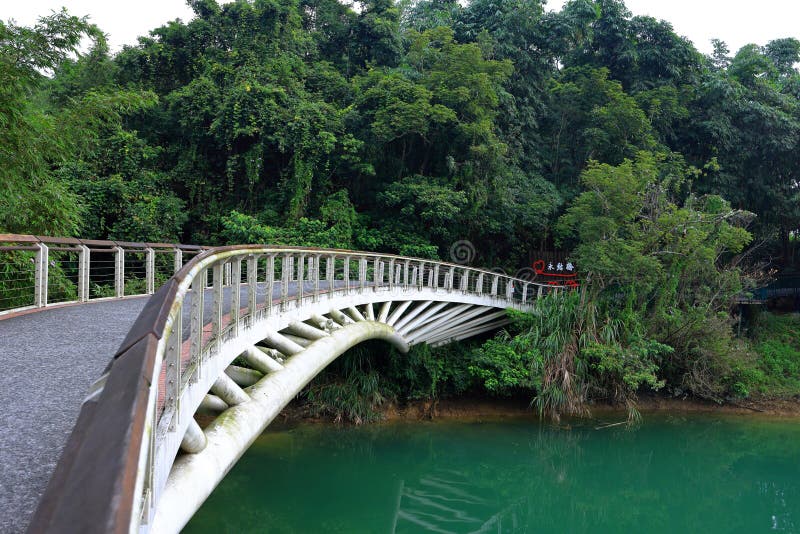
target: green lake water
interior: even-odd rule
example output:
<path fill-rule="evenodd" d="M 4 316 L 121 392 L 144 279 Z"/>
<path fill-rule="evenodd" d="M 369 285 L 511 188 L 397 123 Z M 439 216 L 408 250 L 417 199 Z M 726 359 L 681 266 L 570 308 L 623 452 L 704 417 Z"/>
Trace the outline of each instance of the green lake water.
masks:
<path fill-rule="evenodd" d="M 554 428 L 535 419 L 507 419 L 472 422 L 394 423 L 360 427 L 307 426 L 265 433 L 241 459 L 187 526 L 185 532 L 347 533 L 470 532 L 701 532 L 800 532 L 800 421 L 738 416 L 645 414 L 643 424 L 634 429 L 619 427 L 596 429 L 598 421 L 573 423 L 569 430 Z"/>

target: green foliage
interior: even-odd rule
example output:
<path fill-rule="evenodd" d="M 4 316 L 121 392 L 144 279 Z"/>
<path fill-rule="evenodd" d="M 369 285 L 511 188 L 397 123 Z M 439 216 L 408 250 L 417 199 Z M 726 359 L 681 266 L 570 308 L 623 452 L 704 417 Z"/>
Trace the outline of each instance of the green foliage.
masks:
<path fill-rule="evenodd" d="M 472 378 L 468 368 L 470 358 L 469 351 L 458 345 L 448 345 L 436 348 L 432 348 L 426 345 L 414 345 L 407 354 L 400 354 L 395 351 L 391 352 L 386 375 L 390 382 L 396 385 L 398 398 L 402 400 L 415 399 L 435 399 L 465 393 L 472 386 Z"/>
<path fill-rule="evenodd" d="M 489 392 L 496 395 L 507 395 L 531 390 L 542 385 L 531 372 L 531 368 L 541 366 L 542 356 L 538 350 L 529 348 L 522 339 L 517 337 L 511 337 L 508 333 L 503 332 L 493 339 L 486 341 L 476 352 L 472 362 L 468 367 L 470 374 L 480 381 L 485 389 Z"/>
<path fill-rule="evenodd" d="M 354 209 L 347 196 L 346 191 L 339 191 L 326 200 L 321 209 L 321 219 L 302 218 L 291 227 L 273 226 L 261 223 L 257 218 L 234 211 L 222 219 L 223 232 L 221 236 L 224 241 L 230 243 L 258 243 L 347 249 L 353 247 L 354 233 L 357 229 L 358 223 Z"/>
<path fill-rule="evenodd" d="M 800 394 L 800 335 L 800 318 L 797 314 L 789 315 L 778 315 L 770 313 L 764 313 L 759 315 L 751 329 L 752 342 L 758 357 L 747 373 L 740 377 L 738 381 L 746 393 L 752 389 L 764 394 L 790 396 Z"/>
<path fill-rule="evenodd" d="M 389 400 L 384 393 L 379 373 L 373 368 L 371 347 L 367 345 L 353 348 L 342 356 L 324 373 L 318 376 L 304 391 L 303 395 L 309 410 L 315 417 L 330 416 L 338 423 L 347 422 L 358 424 L 373 422 L 380 419 L 379 407 Z"/>
<path fill-rule="evenodd" d="M 603 164 L 591 164 L 582 178 L 587 190 L 576 199 L 558 223 L 561 236 L 575 239 L 575 256 L 580 265 L 587 266 L 592 301 L 606 304 L 614 316 L 635 317 L 648 336 L 675 349 L 661 370 L 674 386 L 698 395 L 717 399 L 724 394 L 724 381 L 731 368 L 730 355 L 737 354 L 726 312 L 733 298 L 741 289 L 739 271 L 726 262 L 749 243 L 751 236 L 742 226 L 749 222 L 751 214 L 731 209 L 730 205 L 718 196 L 696 197 L 689 195 L 680 206 L 671 198 L 670 189 L 692 175 L 692 169 L 683 169 L 684 177 L 673 175 L 674 167 L 664 165 L 664 159 L 643 153 L 634 161 L 626 161 L 616 167 Z"/>
<path fill-rule="evenodd" d="M 532 250 L 569 249 L 585 277 L 581 293 L 544 300 L 532 318 L 518 318 L 511 337 L 500 337 L 473 351 L 416 351 L 372 368 L 359 364 L 367 382 L 343 371 L 314 398 L 327 407 L 341 397 L 361 406 L 342 418 L 366 418 L 387 389 L 404 399 L 478 390 L 498 395 L 535 394 L 541 413 L 581 412 L 588 398 L 607 398 L 632 405 L 637 389 L 657 388 L 715 398 L 794 388 L 794 345 L 771 334 L 749 346 L 733 337 L 729 312 L 733 296 L 743 290 L 743 270 L 756 279 L 762 260 L 795 265 L 800 219 L 797 154 L 800 149 L 800 42 L 789 37 L 731 52 L 719 41 L 711 58 L 702 56 L 666 22 L 632 15 L 621 0 L 572 0 L 557 12 L 545 11 L 542 0 L 404 2 L 369 0 L 357 10 L 336 0 L 238 0 L 222 4 L 211 0 L 191 0 L 195 19 L 169 22 L 112 57 L 99 29 L 63 11 L 42 18 L 33 29 L 0 22 L 0 231 L 148 241 L 242 242 L 366 249 L 430 258 L 446 257 L 452 242 L 469 238 L 478 253 L 476 262 L 513 271 L 527 265 Z M 25 255 L 7 260 L 0 288 L 16 303 L 28 297 L 7 269 Z M 77 53 L 83 37 L 93 40 L 86 54 Z M 60 291 L 68 295 L 70 273 L 64 272 Z M 326 411 L 345 415 L 342 404 Z"/>
<path fill-rule="evenodd" d="M 98 37 L 99 31 L 84 19 L 71 16 L 63 10 L 46 17 L 41 17 L 35 27 L 29 28 L 0 21 L 0 231 L 16 233 L 35 233 L 70 235 L 76 231 L 80 223 L 82 208 L 78 198 L 71 194 L 62 182 L 55 180 L 51 173 L 53 166 L 65 160 L 69 155 L 74 139 L 62 134 L 63 125 L 59 125 L 57 114 L 50 113 L 35 102 L 32 97 L 44 77 L 40 72 L 53 70 L 71 54 L 75 53 L 82 38 L 88 35 Z"/>
<path fill-rule="evenodd" d="M 673 348 L 653 340 L 634 339 L 628 347 L 623 347 L 615 344 L 591 343 L 583 351 L 583 356 L 588 360 L 590 372 L 594 375 L 594 387 L 606 394 L 613 400 L 617 402 L 624 402 L 643 386 L 655 391 L 661 389 L 665 384 L 664 380 L 657 379 L 657 373 L 659 369 L 659 363 L 663 355 L 671 353 Z"/>

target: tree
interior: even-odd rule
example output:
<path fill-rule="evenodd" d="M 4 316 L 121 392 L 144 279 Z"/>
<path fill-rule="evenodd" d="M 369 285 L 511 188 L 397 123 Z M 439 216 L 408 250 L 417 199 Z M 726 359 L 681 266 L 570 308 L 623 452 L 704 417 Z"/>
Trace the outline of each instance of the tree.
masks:
<path fill-rule="evenodd" d="M 77 137 L 64 136 L 62 128 L 66 125 L 58 125 L 56 115 L 43 108 L 33 97 L 44 78 L 43 72 L 52 72 L 71 54 L 77 53 L 78 45 L 84 36 L 102 38 L 97 29 L 84 19 L 69 15 L 63 10 L 40 19 L 33 28 L 18 26 L 12 22 L 6 23 L 0 22 L 0 126 L 0 231 L 12 232 L 70 235 L 78 229 L 81 219 L 81 211 L 78 198 L 69 192 L 63 183 L 52 177 L 52 167 L 66 160 Z"/>
<path fill-rule="evenodd" d="M 674 348 L 674 353 L 662 368 L 662 375 L 698 395 L 719 398 L 723 392 L 730 354 L 735 354 L 730 325 L 724 320 L 733 298 L 742 288 L 740 274 L 733 257 L 751 241 L 751 234 L 743 228 L 752 220 L 752 214 L 731 208 L 730 204 L 715 194 L 702 197 L 690 195 L 679 204 L 672 196 L 678 183 L 697 173 L 687 167 L 676 177 L 674 165 L 665 166 L 663 159 L 641 152 L 635 160 L 627 160 L 618 166 L 593 163 L 581 177 L 587 190 L 578 196 L 559 221 L 558 230 L 563 239 L 575 239 L 574 257 L 586 272 L 588 300 L 606 308 L 610 316 L 623 318 L 629 339 L 651 339 Z M 698 371 L 698 362 L 702 362 L 703 371 Z M 711 344 L 709 336 L 716 336 Z"/>

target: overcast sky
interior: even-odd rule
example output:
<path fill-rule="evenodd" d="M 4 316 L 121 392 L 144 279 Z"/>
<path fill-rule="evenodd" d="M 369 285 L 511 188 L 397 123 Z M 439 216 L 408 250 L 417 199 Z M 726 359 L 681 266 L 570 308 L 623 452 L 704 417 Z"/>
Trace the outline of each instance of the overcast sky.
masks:
<path fill-rule="evenodd" d="M 688 37 L 702 53 L 711 53 L 710 39 L 719 38 L 726 42 L 733 53 L 745 44 L 752 43 L 763 45 L 774 38 L 789 37 L 800 38 L 800 0 L 660 0 L 626 0 L 626 4 L 634 15 L 647 15 L 670 22 L 678 34 Z M 117 50 L 124 44 L 135 44 L 137 36 L 146 34 L 150 30 L 176 18 L 190 20 L 192 13 L 183 0 L 0 0 L 0 19 L 14 18 L 19 24 L 32 25 L 38 17 L 64 6 L 74 15 L 89 15 L 91 20 L 110 36 L 111 50 Z M 549 9 L 560 9 L 565 0 L 548 0 Z"/>

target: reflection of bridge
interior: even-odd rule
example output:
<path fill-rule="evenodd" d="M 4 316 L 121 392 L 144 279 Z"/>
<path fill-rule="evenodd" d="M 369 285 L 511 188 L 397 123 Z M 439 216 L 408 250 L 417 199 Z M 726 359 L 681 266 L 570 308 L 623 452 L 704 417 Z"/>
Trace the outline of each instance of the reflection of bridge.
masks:
<path fill-rule="evenodd" d="M 176 273 L 146 303 L 101 378 L 95 382 L 82 405 L 77 422 L 31 524 L 31 531 L 101 532 L 127 530 L 178 531 L 258 435 L 302 388 L 341 353 L 368 339 L 383 339 L 402 352 L 419 343 L 438 345 L 490 332 L 507 323 L 506 309 L 526 310 L 549 288 L 493 272 L 435 261 L 350 251 L 254 246 L 236 246 L 206 250 L 181 267 L 180 254 L 175 252 Z M 77 253 L 77 298 L 88 301 L 93 245 L 117 257 L 111 272 L 117 296 L 124 294 L 125 245 L 102 242 L 61 242 L 61 250 Z M 33 249 L 35 305 L 46 305 L 47 272 L 49 251 L 40 239 L 0 235 L 0 241 L 22 243 L 9 248 Z M 143 255 L 144 290 L 153 291 L 156 267 L 154 245 L 128 243 Z M 97 328 L 105 309 L 126 301 L 110 300 L 79 308 L 64 308 L 77 317 L 83 309 Z M 3 320 L 3 345 L 15 346 L 14 325 L 33 316 Z M 75 324 L 64 326 L 59 336 L 91 338 Z M 218 416 L 203 430 L 193 417 L 198 410 Z"/>

